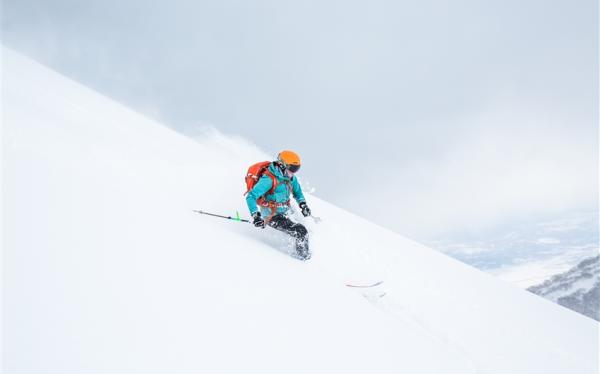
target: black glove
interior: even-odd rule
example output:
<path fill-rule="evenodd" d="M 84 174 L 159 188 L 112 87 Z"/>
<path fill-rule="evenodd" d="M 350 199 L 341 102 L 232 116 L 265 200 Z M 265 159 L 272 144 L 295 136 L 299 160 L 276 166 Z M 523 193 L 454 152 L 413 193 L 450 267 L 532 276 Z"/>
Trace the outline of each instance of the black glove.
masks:
<path fill-rule="evenodd" d="M 298 204 L 304 217 L 311 215 L 311 211 L 309 207 L 307 206 L 306 202 L 302 202 Z"/>
<path fill-rule="evenodd" d="M 260 212 L 256 212 L 252 215 L 253 217 L 253 223 L 255 227 L 265 228 L 265 222 L 263 218 L 262 219 L 261 214 Z"/>

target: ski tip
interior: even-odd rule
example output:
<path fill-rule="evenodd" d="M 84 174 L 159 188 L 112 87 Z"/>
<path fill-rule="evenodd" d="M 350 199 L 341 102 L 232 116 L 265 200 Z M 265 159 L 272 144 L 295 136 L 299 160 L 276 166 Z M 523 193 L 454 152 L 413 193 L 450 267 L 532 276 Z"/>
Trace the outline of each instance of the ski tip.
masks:
<path fill-rule="evenodd" d="M 369 288 L 378 286 L 382 284 L 384 282 L 382 281 L 378 281 L 378 282 L 371 284 L 365 284 L 361 285 L 353 284 L 346 284 L 347 287 L 356 288 Z"/>

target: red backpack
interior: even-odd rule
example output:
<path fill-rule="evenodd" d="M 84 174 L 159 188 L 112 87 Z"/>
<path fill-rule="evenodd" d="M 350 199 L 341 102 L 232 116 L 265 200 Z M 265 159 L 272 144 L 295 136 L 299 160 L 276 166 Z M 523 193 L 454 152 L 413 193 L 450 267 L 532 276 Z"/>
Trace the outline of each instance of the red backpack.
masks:
<path fill-rule="evenodd" d="M 246 194 L 253 188 L 263 175 L 269 176 L 272 180 L 272 188 L 266 193 L 269 194 L 273 193 L 278 184 L 278 180 L 268 169 L 268 168 L 272 161 L 262 161 L 264 162 L 259 162 L 249 167 L 245 178 L 247 189 Z"/>

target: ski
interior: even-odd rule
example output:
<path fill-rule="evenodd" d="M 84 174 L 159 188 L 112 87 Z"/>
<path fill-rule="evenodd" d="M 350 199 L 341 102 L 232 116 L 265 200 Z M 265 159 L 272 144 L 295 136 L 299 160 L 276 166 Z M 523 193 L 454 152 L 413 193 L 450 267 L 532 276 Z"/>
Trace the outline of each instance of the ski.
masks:
<path fill-rule="evenodd" d="M 377 282 L 372 284 L 366 285 L 360 285 L 346 284 L 347 287 L 356 288 L 368 288 L 375 287 L 382 284 L 383 282 L 384 281 L 379 281 Z"/>

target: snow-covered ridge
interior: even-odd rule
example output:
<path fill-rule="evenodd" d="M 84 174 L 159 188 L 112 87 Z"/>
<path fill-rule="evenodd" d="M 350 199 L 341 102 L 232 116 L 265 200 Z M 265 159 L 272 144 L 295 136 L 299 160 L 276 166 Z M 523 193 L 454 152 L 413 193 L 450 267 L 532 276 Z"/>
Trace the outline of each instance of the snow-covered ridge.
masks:
<path fill-rule="evenodd" d="M 10 373 L 240 373 L 335 373 L 597 373 L 598 326 L 594 321 L 498 280 L 312 196 L 307 197 L 314 213 L 324 219 L 318 226 L 308 220 L 314 254 L 312 261 L 302 263 L 287 256 L 278 234 L 239 223 L 203 217 L 191 211 L 198 208 L 224 213 L 245 212 L 243 177 L 248 164 L 268 156 L 250 144 L 214 133 L 195 141 L 166 128 L 3 47 L 2 52 L 2 111 L 3 371 Z M 366 297 L 345 284 L 369 283 L 383 279 L 381 293 Z"/>
<path fill-rule="evenodd" d="M 564 273 L 585 259 L 594 256 L 599 252 L 598 211 L 573 211 L 557 217 L 539 222 L 518 222 L 495 232 L 478 233 L 469 239 L 456 238 L 452 240 L 434 242 L 430 245 L 455 258 L 498 277 L 523 289 L 537 285 L 557 274 Z"/>
<path fill-rule="evenodd" d="M 564 273 L 556 275 L 539 285 L 528 288 L 528 290 L 536 294 L 544 297 L 550 300 L 594 319 L 600 320 L 600 255 L 587 259 L 581 262 L 576 266 Z"/>

